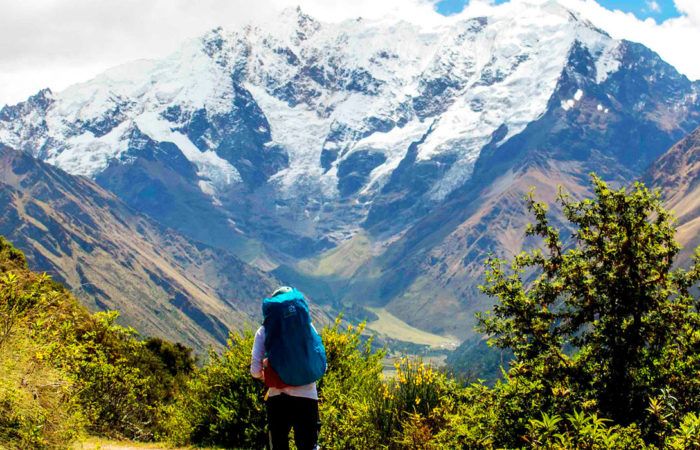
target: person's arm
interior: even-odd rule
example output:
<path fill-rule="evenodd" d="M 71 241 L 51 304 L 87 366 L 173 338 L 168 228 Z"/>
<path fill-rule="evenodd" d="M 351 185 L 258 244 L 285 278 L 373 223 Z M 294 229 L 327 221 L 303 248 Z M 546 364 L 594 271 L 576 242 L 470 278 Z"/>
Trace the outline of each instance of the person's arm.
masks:
<path fill-rule="evenodd" d="M 263 361 L 265 357 L 265 349 L 264 345 L 265 339 L 265 331 L 262 325 L 256 332 L 254 339 L 250 369 L 250 373 L 254 378 L 263 379 Z"/>

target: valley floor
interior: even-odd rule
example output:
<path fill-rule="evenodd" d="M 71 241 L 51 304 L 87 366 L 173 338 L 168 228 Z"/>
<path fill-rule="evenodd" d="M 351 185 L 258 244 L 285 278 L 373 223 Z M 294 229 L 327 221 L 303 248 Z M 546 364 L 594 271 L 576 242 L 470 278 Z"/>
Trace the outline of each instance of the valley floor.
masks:
<path fill-rule="evenodd" d="M 367 328 L 379 334 L 399 340 L 428 346 L 434 349 L 453 349 L 459 344 L 459 340 L 453 337 L 436 335 L 416 328 L 406 323 L 383 308 L 367 308 L 377 315 L 378 319 L 367 324 Z"/>

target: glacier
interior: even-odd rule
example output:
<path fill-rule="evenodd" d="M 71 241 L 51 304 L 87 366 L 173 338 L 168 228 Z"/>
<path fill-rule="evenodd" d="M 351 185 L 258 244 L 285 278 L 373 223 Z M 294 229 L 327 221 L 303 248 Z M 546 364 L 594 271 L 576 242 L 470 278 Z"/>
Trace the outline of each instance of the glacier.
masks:
<path fill-rule="evenodd" d="M 388 18 L 378 20 L 354 19 L 336 23 L 322 23 L 297 8 L 284 10 L 276 20 L 231 30 L 218 28 L 184 43 L 177 52 L 161 60 L 137 61 L 114 68 L 93 79 L 56 93 L 45 91 L 25 102 L 0 111 L 0 142 L 30 153 L 73 174 L 96 178 L 113 164 L 130 165 L 139 154 L 134 136 L 144 135 L 155 142 L 171 142 L 196 169 L 196 185 L 216 207 L 226 203 L 226 198 L 256 191 L 281 201 L 275 208 L 317 224 L 326 221 L 330 215 L 344 217 L 336 227 L 324 225 L 326 234 L 345 229 L 339 236 L 350 236 L 367 215 L 374 198 L 395 189 L 388 185 L 398 170 L 406 171 L 407 160 L 436 167 L 429 186 L 417 193 L 425 204 L 438 204 L 470 179 L 483 147 L 510 139 L 546 112 L 574 45 L 583 45 L 595 58 L 596 82 L 602 83 L 620 67 L 619 42 L 558 3 L 522 0 L 493 7 L 488 16 L 464 17 L 429 26 Z M 562 109 L 574 108 L 580 98 L 561 100 Z"/>

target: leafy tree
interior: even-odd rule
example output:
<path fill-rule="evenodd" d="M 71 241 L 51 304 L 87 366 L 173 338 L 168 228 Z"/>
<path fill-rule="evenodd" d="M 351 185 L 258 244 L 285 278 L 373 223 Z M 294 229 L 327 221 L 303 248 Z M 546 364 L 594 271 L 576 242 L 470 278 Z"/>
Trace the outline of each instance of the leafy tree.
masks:
<path fill-rule="evenodd" d="M 527 235 L 542 238 L 543 246 L 518 254 L 510 264 L 499 258 L 489 258 L 484 292 L 500 300 L 491 313 L 479 316 L 480 330 L 493 336 L 492 343 L 503 348 L 512 348 L 516 358 L 511 368 L 509 385 L 518 380 L 534 386 L 527 394 L 532 408 L 561 414 L 577 405 L 600 413 L 620 425 L 645 423 L 647 431 L 661 426 L 650 408 L 650 401 L 667 392 L 678 420 L 684 414 L 700 407 L 697 380 L 700 373 L 700 316 L 697 302 L 689 292 L 700 278 L 700 267 L 697 254 L 690 271 L 673 267 L 680 248 L 675 239 L 674 219 L 663 207 L 660 195 L 637 182 L 631 189 L 611 189 L 597 176 L 591 175 L 595 198 L 577 201 L 561 191 L 558 197 L 564 219 L 569 222 L 567 239 L 562 239 L 563 232 L 551 225 L 547 205 L 535 200 L 532 192 L 528 198 L 528 207 L 535 217 L 535 223 L 528 227 Z M 529 417 L 538 417 L 531 410 Z"/>

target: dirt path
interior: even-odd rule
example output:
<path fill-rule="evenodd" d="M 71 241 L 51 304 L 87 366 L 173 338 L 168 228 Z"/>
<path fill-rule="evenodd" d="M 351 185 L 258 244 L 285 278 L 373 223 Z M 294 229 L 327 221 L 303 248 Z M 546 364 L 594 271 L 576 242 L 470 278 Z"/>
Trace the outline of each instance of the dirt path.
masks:
<path fill-rule="evenodd" d="M 163 443 L 143 443 L 128 441 L 115 441 L 95 438 L 91 438 L 84 441 L 77 443 L 73 446 L 73 450 L 161 450 L 165 449 L 176 450 L 188 450 L 188 448 L 182 447 L 171 447 Z"/>

